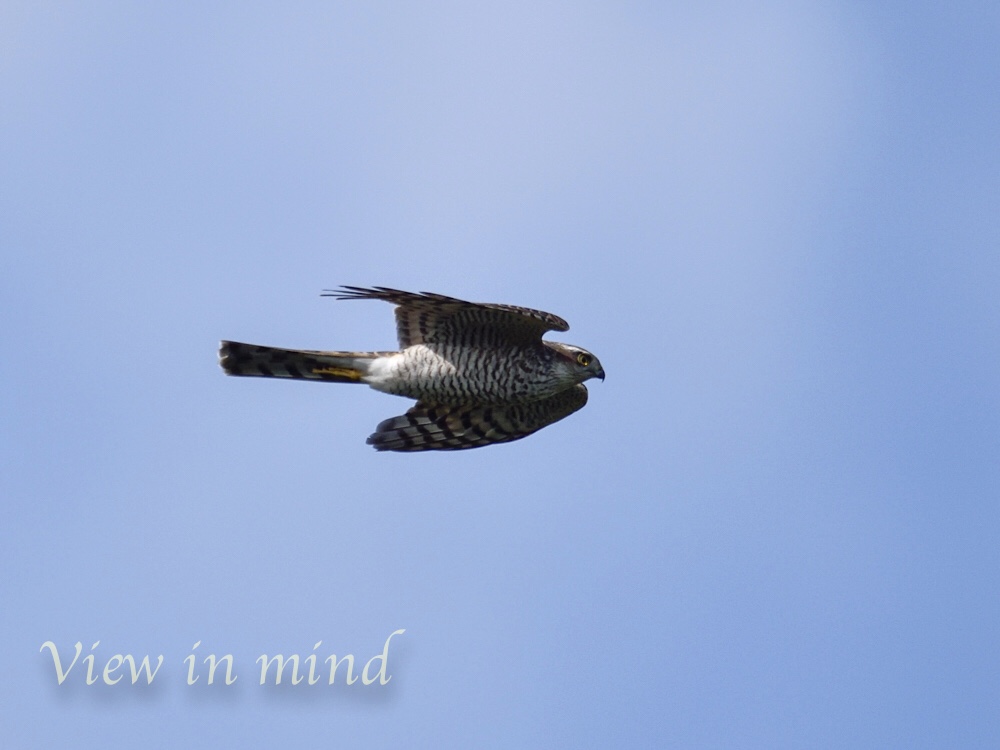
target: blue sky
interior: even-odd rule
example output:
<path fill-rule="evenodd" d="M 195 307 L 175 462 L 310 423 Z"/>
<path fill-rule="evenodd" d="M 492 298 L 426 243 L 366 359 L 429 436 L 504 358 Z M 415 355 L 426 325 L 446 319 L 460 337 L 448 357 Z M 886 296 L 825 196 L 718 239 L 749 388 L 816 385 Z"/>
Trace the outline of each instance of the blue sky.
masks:
<path fill-rule="evenodd" d="M 18 745 L 96 747 L 141 738 L 148 747 L 284 746 L 403 747 L 994 747 L 1000 740 L 999 484 L 1000 248 L 1000 11 L 991 3 L 524 3 L 74 4 L 6 2 L 0 11 L 0 272 L 2 449 L 0 723 Z M 573 325 L 560 339 L 594 350 L 608 371 L 582 412 L 519 443 L 457 454 L 379 455 L 363 443 L 377 423 L 408 403 L 364 388 L 224 377 L 215 360 L 219 338 L 301 348 L 390 349 L 395 341 L 389 305 L 321 299 L 336 284 L 383 285 L 549 309 Z M 388 684 L 259 686 L 259 655 L 353 654 L 360 664 L 389 646 Z M 78 641 L 99 667 L 118 653 L 165 658 L 152 686 L 87 684 L 80 664 L 58 685 L 45 641 L 69 659 Z M 235 684 L 186 684 L 185 656 L 233 655 Z"/>

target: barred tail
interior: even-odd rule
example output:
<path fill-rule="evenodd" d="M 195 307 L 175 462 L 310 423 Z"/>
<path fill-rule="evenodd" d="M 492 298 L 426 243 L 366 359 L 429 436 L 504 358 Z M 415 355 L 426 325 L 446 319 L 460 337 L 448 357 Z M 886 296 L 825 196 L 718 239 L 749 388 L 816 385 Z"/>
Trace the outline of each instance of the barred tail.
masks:
<path fill-rule="evenodd" d="M 348 383 L 360 382 L 367 373 L 371 362 L 383 354 L 378 352 L 329 352 L 275 348 L 228 341 L 221 341 L 219 355 L 220 365 L 226 374 L 237 376 L 278 377 Z"/>

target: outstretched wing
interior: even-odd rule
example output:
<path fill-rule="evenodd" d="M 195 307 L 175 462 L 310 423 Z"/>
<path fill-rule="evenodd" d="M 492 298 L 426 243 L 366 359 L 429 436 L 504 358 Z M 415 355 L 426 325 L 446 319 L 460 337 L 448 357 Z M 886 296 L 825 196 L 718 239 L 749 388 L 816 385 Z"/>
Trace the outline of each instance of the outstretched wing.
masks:
<path fill-rule="evenodd" d="M 368 288 L 345 286 L 338 290 L 327 290 L 323 295 L 341 299 L 377 299 L 396 304 L 397 335 L 401 349 L 418 344 L 446 343 L 450 344 L 477 343 L 483 340 L 483 333 L 498 343 L 526 344 L 538 342 L 547 330 L 566 331 L 569 327 L 565 320 L 552 314 L 533 309 L 501 304 L 475 303 L 432 293 L 413 293 L 382 287 Z"/>
<path fill-rule="evenodd" d="M 449 406 L 419 402 L 403 415 L 391 418 L 381 422 L 366 442 L 381 451 L 461 450 L 517 440 L 527 436 L 577 411 L 586 404 L 588 396 L 586 386 L 579 384 L 548 398 L 527 403 L 488 406 L 477 405 Z"/>

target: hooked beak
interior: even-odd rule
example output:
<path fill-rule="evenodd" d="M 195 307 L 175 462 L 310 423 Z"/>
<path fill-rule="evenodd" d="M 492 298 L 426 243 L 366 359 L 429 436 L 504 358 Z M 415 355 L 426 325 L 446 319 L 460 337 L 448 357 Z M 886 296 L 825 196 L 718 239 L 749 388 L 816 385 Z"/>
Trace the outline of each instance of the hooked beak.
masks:
<path fill-rule="evenodd" d="M 594 375 L 598 378 L 603 382 L 605 378 L 605 373 L 603 369 L 604 368 L 600 368 Z"/>

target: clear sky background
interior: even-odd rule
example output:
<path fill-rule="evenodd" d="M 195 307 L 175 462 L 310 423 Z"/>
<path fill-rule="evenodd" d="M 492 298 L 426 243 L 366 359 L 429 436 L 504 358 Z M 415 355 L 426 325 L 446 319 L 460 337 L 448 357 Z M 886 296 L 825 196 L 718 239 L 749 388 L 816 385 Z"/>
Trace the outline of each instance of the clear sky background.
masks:
<path fill-rule="evenodd" d="M 1000 6 L 993 2 L 720 2 L 304 3 L 4 3 L 0 8 L 0 494 L 0 727 L 10 747 L 409 747 L 543 748 L 674 747 L 1000 747 L 1000 217 Z M 359 387 L 224 377 L 215 358 L 219 338 L 301 348 L 390 349 L 396 343 L 390 305 L 321 299 L 320 290 L 340 284 L 383 285 L 549 309 L 573 325 L 560 339 L 594 350 L 608 371 L 582 412 L 517 444 L 451 454 L 379 455 L 363 442 L 377 423 L 409 403 Z M 260 654 L 373 657 L 397 629 L 389 649 L 387 685 L 259 686 Z M 86 685 L 83 658 L 59 686 L 44 641 L 69 660 L 78 641 L 100 666 L 117 653 L 165 657 L 152 685 Z M 233 654 L 237 683 L 187 686 L 184 659 L 198 641 L 197 656 Z"/>

